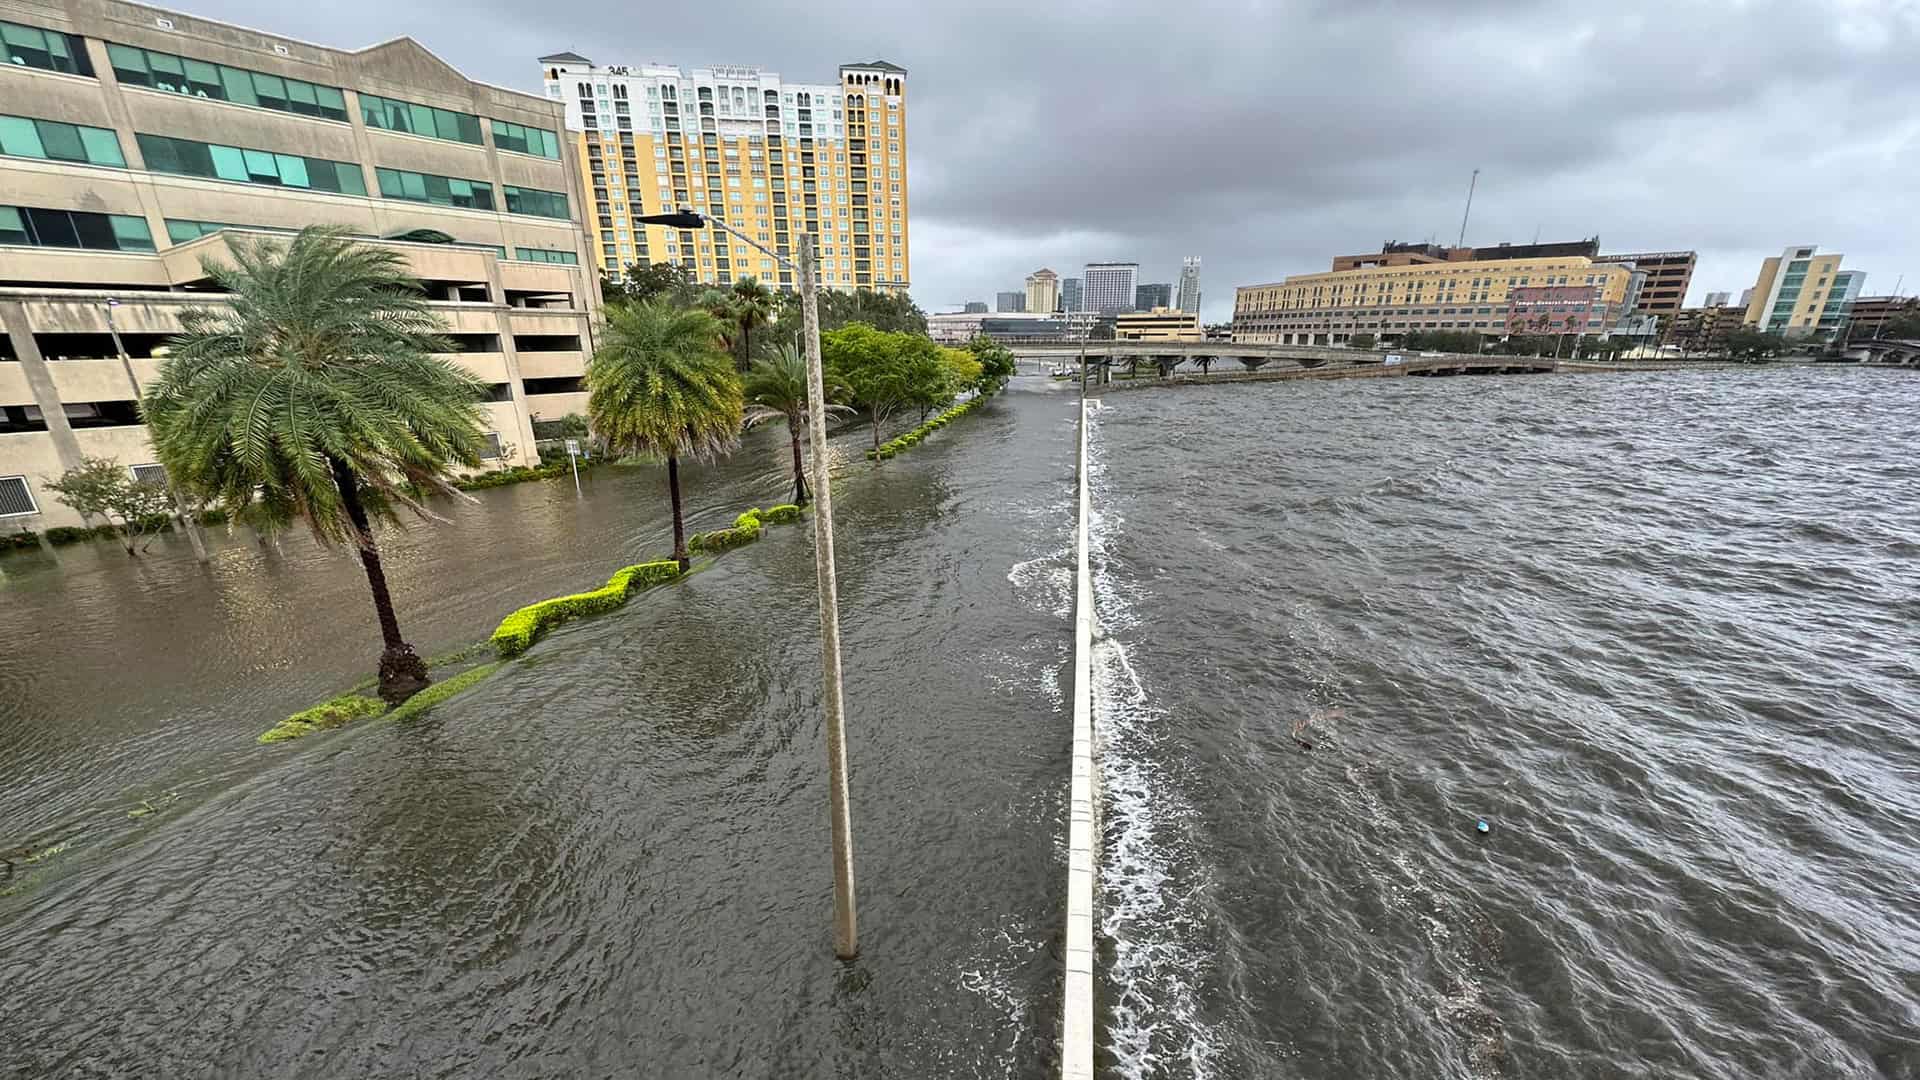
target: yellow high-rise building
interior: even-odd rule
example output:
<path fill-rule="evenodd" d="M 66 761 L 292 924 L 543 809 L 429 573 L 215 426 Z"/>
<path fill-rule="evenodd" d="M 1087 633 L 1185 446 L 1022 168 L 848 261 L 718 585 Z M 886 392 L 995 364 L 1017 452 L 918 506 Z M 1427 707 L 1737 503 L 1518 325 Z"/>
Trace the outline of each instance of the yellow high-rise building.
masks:
<path fill-rule="evenodd" d="M 794 273 L 717 229 L 681 230 L 631 223 L 639 216 L 689 208 L 717 218 L 785 257 L 796 252 L 794 238 L 803 231 L 816 237 L 821 284 L 827 288 L 905 291 L 910 280 L 906 143 L 905 69 L 884 61 L 842 65 L 835 84 L 798 84 L 753 67 L 600 66 L 571 52 L 542 57 L 547 97 L 565 105 L 568 130 L 579 143 L 584 185 L 591 198 L 586 221 L 598 267 L 616 277 L 629 266 L 669 263 L 685 267 L 697 282 L 722 286 L 752 275 L 773 289 L 793 290 Z"/>
<path fill-rule="evenodd" d="M 1764 259 L 1743 319 L 1746 325 L 1791 336 L 1830 336 L 1841 331 L 1849 319 L 1853 300 L 1860 294 L 1866 273 L 1841 269 L 1842 254 L 1819 254 L 1813 246 L 1787 248 L 1781 256 Z"/>

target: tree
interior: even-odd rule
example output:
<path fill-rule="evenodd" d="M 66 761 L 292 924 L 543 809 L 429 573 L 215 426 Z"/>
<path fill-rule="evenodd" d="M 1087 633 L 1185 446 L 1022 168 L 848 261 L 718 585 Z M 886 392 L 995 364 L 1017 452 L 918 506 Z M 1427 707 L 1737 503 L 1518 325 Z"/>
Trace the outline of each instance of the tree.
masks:
<path fill-rule="evenodd" d="M 84 516 L 97 515 L 120 521 L 121 541 L 129 556 L 134 556 L 150 547 L 152 535 L 166 527 L 172 498 L 164 483 L 143 482 L 135 480 L 129 470 L 112 458 L 85 457 L 81 465 L 65 472 L 59 480 L 47 481 L 45 486 L 59 494 L 64 502 Z M 135 545 L 144 534 L 146 543 Z"/>
<path fill-rule="evenodd" d="M 618 283 L 602 276 L 602 292 L 608 302 L 643 303 L 659 299 L 665 299 L 681 306 L 690 305 L 696 289 L 686 268 L 668 263 L 654 263 L 646 265 L 629 264 Z"/>
<path fill-rule="evenodd" d="M 1875 336 L 1899 340 L 1920 340 L 1920 309 L 1904 312 L 1887 321 L 1881 331 Z"/>
<path fill-rule="evenodd" d="M 1749 362 L 1757 362 L 1785 351 L 1787 344 L 1783 335 L 1776 332 L 1761 331 L 1751 326 L 1742 326 L 1731 329 L 1725 336 L 1725 345 L 1730 356 Z"/>
<path fill-rule="evenodd" d="M 1369 332 L 1362 332 L 1351 335 L 1348 343 L 1351 348 L 1365 350 L 1370 350 L 1375 347 L 1376 339 L 1374 334 Z"/>
<path fill-rule="evenodd" d="M 784 419 L 791 442 L 796 506 L 809 503 L 809 493 L 805 480 L 801 447 L 801 434 L 806 428 L 808 412 L 808 373 L 806 359 L 793 344 L 779 346 L 772 357 L 756 360 L 747 374 L 743 387 L 746 404 L 742 425 L 750 427 L 776 419 Z M 828 415 L 851 412 L 845 405 L 834 403 L 834 398 L 846 395 L 846 386 L 833 371 L 824 371 L 823 379 L 827 400 L 825 410 Z"/>
<path fill-rule="evenodd" d="M 977 335 L 969 342 L 968 350 L 980 364 L 980 374 L 973 388 L 983 393 L 991 393 L 1001 388 L 1016 371 L 1016 362 L 1013 352 L 1005 346 L 984 335 Z"/>
<path fill-rule="evenodd" d="M 385 645 L 379 661 L 379 694 L 392 703 L 410 696 L 429 683 L 426 665 L 401 635 L 370 519 L 393 519 L 396 504 L 429 516 L 408 492 L 431 488 L 451 492 L 451 467 L 478 465 L 484 442 L 481 402 L 488 396 L 485 384 L 439 355 L 454 351 L 441 322 L 396 251 L 359 244 L 337 229 L 309 227 L 287 242 L 228 240 L 232 266 L 203 260 L 204 273 L 229 297 L 229 307 L 182 312 L 182 329 L 142 404 L 160 460 L 180 487 L 241 510 L 257 503 L 270 521 L 304 519 L 322 543 L 348 542 L 358 549 Z"/>
<path fill-rule="evenodd" d="M 914 333 L 884 332 L 864 323 L 853 323 L 821 336 L 823 361 L 851 390 L 855 403 L 867 411 L 873 423 L 873 445 L 878 450 L 883 423 L 901 409 L 916 406 L 946 385 L 948 370 L 940 359 L 939 348 L 928 338 Z"/>
<path fill-rule="evenodd" d="M 856 322 L 864 323 L 884 332 L 901 332 L 925 335 L 928 329 L 925 315 L 906 294 L 877 292 L 864 287 L 851 291 L 824 288 L 819 294 L 817 306 L 821 333 L 839 329 Z M 797 334 L 802 324 L 799 296 L 793 292 L 783 292 L 779 298 L 778 325 Z"/>
<path fill-rule="evenodd" d="M 728 290 L 710 287 L 701 291 L 695 299 L 694 306 L 713 317 L 716 333 L 716 340 L 723 351 L 730 353 L 734 351 L 739 336 L 734 297 Z"/>
<path fill-rule="evenodd" d="M 721 329 L 710 314 L 659 300 L 609 309 L 601 343 L 587 366 L 588 414 L 592 426 L 614 453 L 653 453 L 665 456 L 672 516 L 673 557 L 684 571 L 689 566 L 678 472 L 679 459 L 709 460 L 727 452 L 736 443 L 743 419 L 743 390 L 728 358 L 717 345 Z"/>
<path fill-rule="evenodd" d="M 745 276 L 734 282 L 731 291 L 731 315 L 738 327 L 739 349 L 738 369 L 745 373 L 752 363 L 751 344 L 753 329 L 770 324 L 774 312 L 775 298 L 773 293 L 752 276 Z"/>

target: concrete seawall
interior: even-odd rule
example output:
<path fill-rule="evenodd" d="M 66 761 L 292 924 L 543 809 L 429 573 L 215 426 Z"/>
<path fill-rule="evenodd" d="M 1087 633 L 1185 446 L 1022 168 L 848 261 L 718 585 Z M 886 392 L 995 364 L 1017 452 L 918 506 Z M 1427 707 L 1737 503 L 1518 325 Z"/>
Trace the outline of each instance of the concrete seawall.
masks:
<path fill-rule="evenodd" d="M 1088 467 L 1088 404 L 1084 398 L 1080 403 L 1077 466 L 1076 579 L 1071 781 L 1069 809 L 1068 880 L 1061 1069 L 1062 1080 L 1089 1080 L 1093 1077 L 1094 1015 L 1094 888 L 1098 838 L 1096 825 L 1092 709 L 1092 644 L 1094 620 L 1089 558 L 1090 486 Z"/>

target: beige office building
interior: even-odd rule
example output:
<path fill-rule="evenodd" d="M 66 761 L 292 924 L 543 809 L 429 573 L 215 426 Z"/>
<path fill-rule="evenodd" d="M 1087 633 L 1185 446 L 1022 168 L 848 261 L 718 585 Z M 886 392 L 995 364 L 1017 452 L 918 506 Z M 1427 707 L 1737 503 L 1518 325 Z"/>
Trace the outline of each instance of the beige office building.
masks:
<path fill-rule="evenodd" d="M 1197 312 L 1187 312 L 1176 308 L 1156 307 L 1148 311 L 1125 312 L 1115 316 L 1115 339 L 1141 341 L 1201 341 L 1205 339 Z"/>
<path fill-rule="evenodd" d="M 486 409 L 498 466 L 535 461 L 533 422 L 585 411 L 581 383 L 600 298 L 579 210 L 585 201 L 559 103 L 469 80 L 409 38 L 348 52 L 119 0 L 0 1 L 0 322 L 0 530 L 81 523 L 43 484 L 89 456 L 108 457 L 134 468 L 154 462 L 151 445 L 109 330 L 109 306 L 138 381 L 152 380 L 184 307 L 217 303 L 201 262 L 226 256 L 226 234 L 277 235 L 312 224 L 333 225 L 401 251 L 446 321 L 460 363 L 493 387 Z"/>
<path fill-rule="evenodd" d="M 1394 341 L 1410 331 L 1449 330 L 1496 336 L 1506 334 L 1510 289 L 1582 288 L 1590 297 L 1582 303 L 1587 324 L 1574 332 L 1601 334 L 1612 328 L 1628 306 L 1632 272 L 1624 265 L 1596 263 L 1588 257 L 1578 255 L 1479 261 L 1394 262 L 1290 277 L 1277 283 L 1238 287 L 1232 332 L 1236 342 L 1291 344 L 1343 344 L 1356 333 Z"/>
<path fill-rule="evenodd" d="M 1051 313 L 1060 309 L 1060 280 L 1057 274 L 1049 269 L 1043 268 L 1027 276 L 1025 283 L 1025 308 L 1026 312 Z"/>

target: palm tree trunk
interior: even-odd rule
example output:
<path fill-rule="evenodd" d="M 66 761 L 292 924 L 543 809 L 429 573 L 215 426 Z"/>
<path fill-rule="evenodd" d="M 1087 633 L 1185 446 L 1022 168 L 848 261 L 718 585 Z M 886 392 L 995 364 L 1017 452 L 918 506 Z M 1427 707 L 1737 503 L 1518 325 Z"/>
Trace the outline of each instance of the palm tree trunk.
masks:
<path fill-rule="evenodd" d="M 738 370 L 743 373 L 749 370 L 751 366 L 750 331 L 750 323 L 748 319 L 743 318 L 741 325 L 741 336 L 742 346 L 741 355 L 738 366 Z"/>
<path fill-rule="evenodd" d="M 805 484 L 800 436 L 800 423 L 795 417 L 789 417 L 788 422 L 792 451 L 795 487 L 795 505 L 805 506 L 808 501 L 808 492 Z"/>
<path fill-rule="evenodd" d="M 401 636 L 379 552 L 371 531 L 367 514 L 358 494 L 357 478 L 345 462 L 332 458 L 331 465 L 336 485 L 355 532 L 356 545 L 368 580 L 385 646 L 379 662 L 379 695 L 390 704 L 398 704 L 426 687 L 430 681 L 425 664 L 412 647 Z"/>
<path fill-rule="evenodd" d="M 673 536 L 673 556 L 682 572 L 688 571 L 690 565 L 685 538 L 682 505 L 676 457 L 670 453 L 667 457 L 667 470 L 672 514 Z"/>

